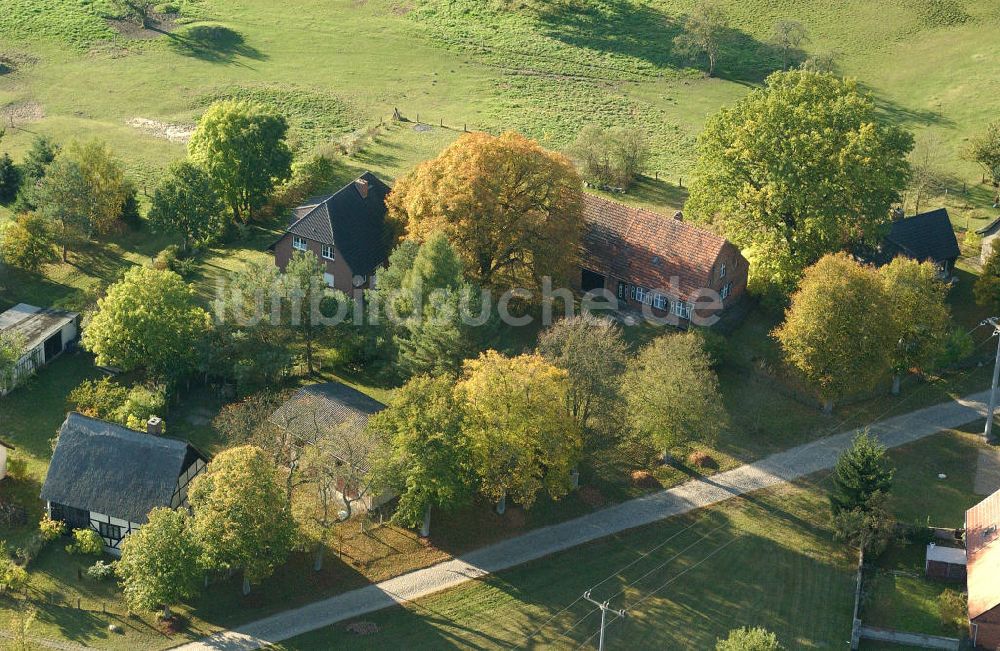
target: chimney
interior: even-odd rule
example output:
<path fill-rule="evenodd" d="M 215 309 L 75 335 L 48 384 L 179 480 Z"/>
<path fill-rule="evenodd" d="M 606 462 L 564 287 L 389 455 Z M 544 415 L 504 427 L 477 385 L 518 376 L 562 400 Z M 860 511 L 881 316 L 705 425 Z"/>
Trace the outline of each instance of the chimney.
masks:
<path fill-rule="evenodd" d="M 146 429 L 148 434 L 155 436 L 161 436 L 163 433 L 163 422 L 161 418 L 154 415 L 148 419 Z"/>
<path fill-rule="evenodd" d="M 673 215 L 673 219 L 679 221 L 683 221 L 683 216 L 682 211 L 676 211 Z"/>
<path fill-rule="evenodd" d="M 368 195 L 369 184 L 368 181 L 362 178 L 360 178 L 355 181 L 355 185 L 359 193 L 363 199 L 366 199 Z"/>

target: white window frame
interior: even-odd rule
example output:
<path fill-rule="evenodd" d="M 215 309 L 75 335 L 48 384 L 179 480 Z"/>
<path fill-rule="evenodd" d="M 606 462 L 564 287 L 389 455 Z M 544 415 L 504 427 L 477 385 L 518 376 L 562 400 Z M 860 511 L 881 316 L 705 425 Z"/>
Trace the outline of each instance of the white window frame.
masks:
<path fill-rule="evenodd" d="M 652 305 L 657 309 L 662 310 L 667 310 L 669 306 L 669 300 L 664 295 L 656 293 L 653 297 Z"/>
<path fill-rule="evenodd" d="M 732 286 L 732 281 L 724 285 L 720 291 L 720 296 L 722 300 L 727 299 L 731 292 Z"/>
<path fill-rule="evenodd" d="M 331 288 L 335 286 L 335 278 L 334 274 L 328 272 L 324 272 L 323 277 L 325 282 L 327 286 Z"/>
<path fill-rule="evenodd" d="M 335 258 L 334 248 L 333 245 L 323 244 L 321 250 L 322 258 L 329 260 L 334 260 Z"/>
<path fill-rule="evenodd" d="M 726 263 L 722 262 L 719 271 L 719 277 L 720 279 L 725 277 L 727 272 Z"/>
<path fill-rule="evenodd" d="M 305 238 L 295 235 L 293 235 L 292 242 L 292 249 L 300 251 L 304 251 L 308 250 L 308 246 Z"/>
<path fill-rule="evenodd" d="M 691 311 L 691 304 L 678 300 L 673 302 L 672 307 L 672 314 L 681 318 L 690 319 Z"/>
<path fill-rule="evenodd" d="M 645 300 L 646 291 L 645 288 L 637 286 L 635 289 L 634 300 L 642 304 Z"/>

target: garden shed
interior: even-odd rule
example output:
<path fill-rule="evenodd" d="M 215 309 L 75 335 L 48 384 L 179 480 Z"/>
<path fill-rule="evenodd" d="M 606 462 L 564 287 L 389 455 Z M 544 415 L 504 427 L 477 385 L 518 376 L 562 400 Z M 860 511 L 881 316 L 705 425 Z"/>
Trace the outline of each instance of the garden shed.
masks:
<path fill-rule="evenodd" d="M 925 575 L 931 578 L 947 580 L 964 581 L 966 577 L 966 554 L 964 549 L 935 543 L 929 543 L 926 548 L 925 565 Z"/>
<path fill-rule="evenodd" d="M 50 362 L 57 357 L 77 339 L 79 318 L 78 313 L 49 308 L 42 308 L 24 303 L 20 303 L 0 314 L 0 333 L 7 337 L 14 337 L 24 351 L 15 367 L 11 378 L 7 379 L 0 377 L 0 396 L 4 395 L 26 379 L 38 368 Z"/>

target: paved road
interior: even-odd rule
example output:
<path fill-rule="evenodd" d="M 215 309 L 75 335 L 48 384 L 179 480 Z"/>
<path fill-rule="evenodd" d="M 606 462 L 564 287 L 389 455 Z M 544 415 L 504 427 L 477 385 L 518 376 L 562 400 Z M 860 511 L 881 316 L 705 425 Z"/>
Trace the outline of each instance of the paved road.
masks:
<path fill-rule="evenodd" d="M 833 466 L 841 451 L 848 446 L 855 432 L 851 430 L 796 447 L 706 479 L 694 479 L 676 487 L 622 503 L 566 522 L 537 529 L 442 563 L 265 618 L 229 631 L 222 631 L 202 640 L 178 647 L 184 651 L 241 650 L 257 649 L 304 633 L 456 586 L 468 581 L 632 528 L 715 504 L 735 496 L 787 482 Z M 902 445 L 946 429 L 960 426 L 985 415 L 987 391 L 954 401 L 926 408 L 877 423 L 870 428 L 888 448 Z"/>

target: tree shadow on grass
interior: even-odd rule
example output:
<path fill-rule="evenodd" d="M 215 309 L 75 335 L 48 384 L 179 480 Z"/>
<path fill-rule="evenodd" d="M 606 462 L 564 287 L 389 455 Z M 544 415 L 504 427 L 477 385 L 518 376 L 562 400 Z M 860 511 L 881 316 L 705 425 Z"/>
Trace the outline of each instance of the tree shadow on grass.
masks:
<path fill-rule="evenodd" d="M 578 3 L 547 3 L 536 14 L 546 35 L 569 45 L 602 53 L 633 58 L 659 68 L 685 68 L 703 63 L 682 55 L 674 46 L 673 39 L 683 33 L 684 22 L 682 16 L 672 16 L 645 5 L 640 5 L 627 0 L 608 0 L 600 5 L 592 4 L 582 6 Z M 769 74 L 783 67 L 782 51 L 775 46 L 758 40 L 740 30 L 727 27 L 723 30 L 720 56 L 714 75 L 719 78 L 739 83 L 759 83 Z M 784 58 L 792 63 L 802 60 L 804 53 L 797 49 L 786 53 Z M 594 62 L 595 69 L 602 67 Z"/>
<path fill-rule="evenodd" d="M 232 29 L 219 25 L 196 25 L 179 32 L 167 33 L 170 48 L 180 54 L 213 63 L 234 64 L 239 57 L 262 61 L 268 58 L 263 52 L 247 44 L 242 34 Z"/>

